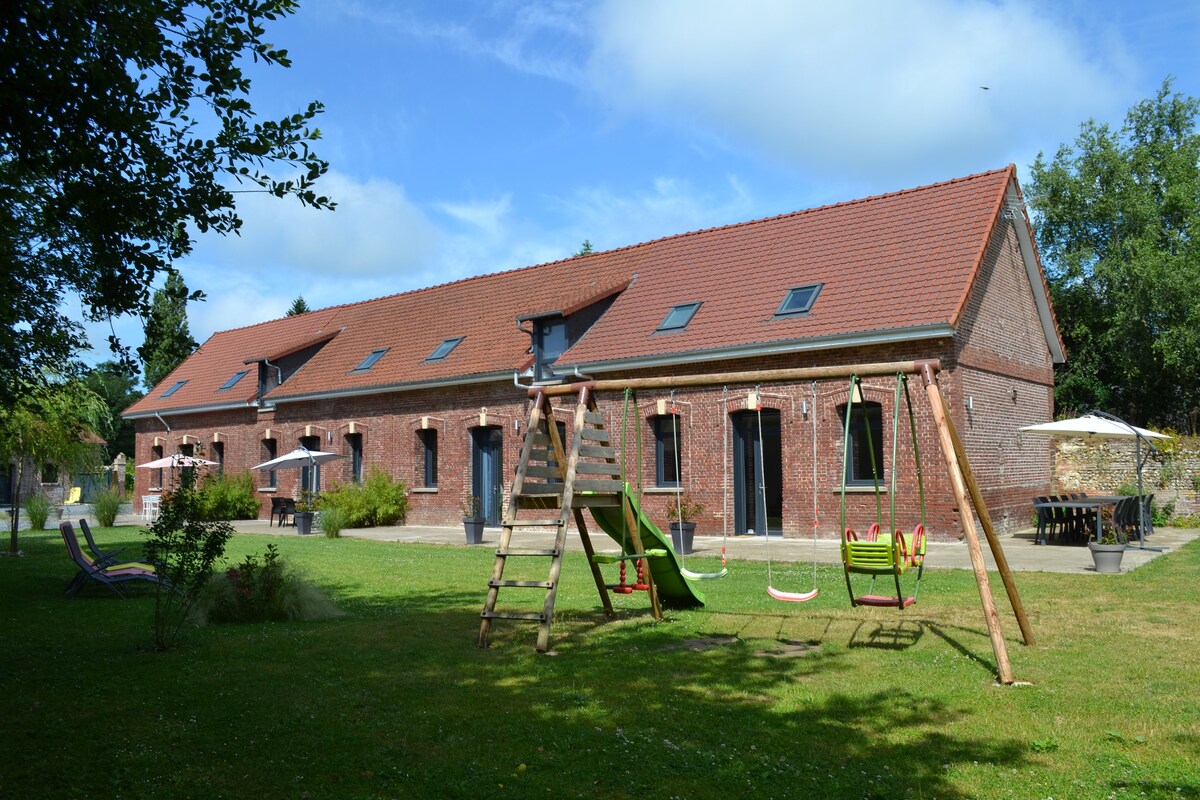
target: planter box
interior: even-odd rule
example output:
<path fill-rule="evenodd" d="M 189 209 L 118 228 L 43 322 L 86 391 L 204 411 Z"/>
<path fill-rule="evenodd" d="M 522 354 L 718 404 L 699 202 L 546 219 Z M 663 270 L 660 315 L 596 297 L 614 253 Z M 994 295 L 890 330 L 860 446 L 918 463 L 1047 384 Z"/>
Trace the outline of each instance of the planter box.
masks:
<path fill-rule="evenodd" d="M 478 544 L 482 543 L 484 520 L 481 518 L 472 518 L 464 517 L 463 520 L 466 542 L 468 544 Z"/>
<path fill-rule="evenodd" d="M 294 522 L 298 535 L 307 535 L 311 533 L 314 513 L 310 511 L 306 512 L 299 511 L 294 513 Z"/>
<path fill-rule="evenodd" d="M 1127 545 L 1121 544 L 1100 544 L 1089 541 L 1088 546 L 1093 558 L 1095 568 L 1098 573 L 1116 574 L 1121 572 L 1121 562 Z"/>
<path fill-rule="evenodd" d="M 696 523 L 687 522 L 683 523 L 675 522 L 670 522 L 669 527 L 674 552 L 678 554 L 687 555 L 693 553 L 694 535 Z"/>

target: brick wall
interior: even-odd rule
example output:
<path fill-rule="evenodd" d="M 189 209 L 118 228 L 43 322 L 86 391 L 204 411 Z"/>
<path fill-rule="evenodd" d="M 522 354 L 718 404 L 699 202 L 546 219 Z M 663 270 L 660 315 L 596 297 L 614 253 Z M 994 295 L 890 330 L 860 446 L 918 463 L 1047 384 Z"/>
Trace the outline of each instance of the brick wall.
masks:
<path fill-rule="evenodd" d="M 938 380 L 948 411 L 959 430 L 994 521 L 1003 529 L 1027 524 L 1029 497 L 1042 492 L 1053 465 L 1048 447 L 1016 432 L 1019 426 L 1050 420 L 1053 372 L 1011 222 L 999 220 L 955 337 L 672 367 L 672 375 L 939 358 L 945 367 Z M 410 485 L 410 524 L 458 524 L 461 508 L 471 493 L 471 430 L 483 424 L 498 427 L 502 435 L 504 488 L 510 485 L 530 407 L 524 391 L 507 380 L 492 383 L 285 404 L 270 412 L 240 411 L 169 417 L 169 433 L 158 419 L 137 420 L 137 464 L 149 460 L 156 436 L 166 455 L 191 442 L 203 453 L 215 437 L 224 442 L 227 470 L 243 470 L 266 459 L 261 442 L 270 433 L 281 456 L 298 445 L 301 436 L 318 435 L 324 449 L 348 455 L 347 433 L 362 434 L 365 474 L 375 467 Z M 843 433 L 840 409 L 846 402 L 847 380 L 761 386 L 763 407 L 780 412 L 783 458 L 783 528 L 786 536 L 808 536 L 814 528 L 814 501 L 818 536 L 838 536 Z M 684 488 L 706 506 L 696 530 L 701 536 L 735 532 L 729 413 L 745 409 L 751 385 L 680 390 L 673 399 L 681 414 Z M 959 517 L 928 399 L 919 378 L 910 381 L 926 501 L 926 524 L 932 539 L 951 540 L 958 535 Z M 671 392 L 641 392 L 627 435 L 631 470 L 636 464 L 635 431 L 642 432 L 644 503 L 652 518 L 664 523 L 674 492 L 654 491 L 653 422 L 659 400 L 671 401 Z M 918 484 L 906 413 L 902 409 L 894 494 L 888 473 L 881 501 L 886 521 L 895 498 L 898 525 L 909 529 L 921 519 Z M 883 407 L 885 462 L 891 460 L 894 378 L 865 379 L 865 397 Z M 423 487 L 422 448 L 417 434 L 423 423 L 438 431 L 438 487 Z M 875 519 L 875 493 L 861 490 L 848 495 L 848 523 L 862 529 Z M 265 518 L 272 496 L 294 496 L 300 471 L 279 470 L 277 488 L 267 489 L 265 474 L 257 482 Z M 622 396 L 615 393 L 597 398 L 619 445 L 625 423 Z M 349 458 L 322 466 L 322 485 L 349 481 Z M 574 409 L 569 399 L 555 415 L 569 425 Z M 659 371 L 603 375 L 607 378 L 632 378 L 663 374 Z M 813 477 L 814 434 L 817 453 L 816 482 Z"/>

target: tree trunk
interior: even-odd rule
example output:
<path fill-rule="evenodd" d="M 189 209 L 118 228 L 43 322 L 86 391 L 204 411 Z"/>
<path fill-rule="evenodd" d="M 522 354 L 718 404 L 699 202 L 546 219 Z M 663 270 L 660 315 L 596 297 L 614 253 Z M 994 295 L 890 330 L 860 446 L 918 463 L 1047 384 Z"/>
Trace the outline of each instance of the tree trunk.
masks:
<path fill-rule="evenodd" d="M 16 556 L 20 554 L 18 534 L 20 507 L 20 493 L 23 480 L 24 464 L 25 459 L 18 456 L 17 461 L 16 478 L 12 493 L 10 548 L 10 556 Z"/>

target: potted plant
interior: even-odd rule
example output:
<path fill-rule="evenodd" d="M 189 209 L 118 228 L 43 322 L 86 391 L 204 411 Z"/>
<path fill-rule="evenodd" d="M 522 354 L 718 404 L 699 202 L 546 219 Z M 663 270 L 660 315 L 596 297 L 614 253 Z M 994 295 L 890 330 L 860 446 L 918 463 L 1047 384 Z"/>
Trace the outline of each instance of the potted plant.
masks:
<path fill-rule="evenodd" d="M 667 514 L 673 547 L 676 553 L 685 555 L 692 553 L 696 524 L 693 520 L 704 511 L 704 505 L 695 500 L 689 493 L 685 492 L 678 496 L 677 501 L 668 503 Z"/>
<path fill-rule="evenodd" d="M 1115 522 L 1111 511 L 1106 507 L 1101 513 L 1102 534 L 1098 540 L 1089 541 L 1088 546 L 1092 556 L 1096 572 L 1113 574 L 1121 572 L 1121 563 L 1126 546 L 1124 533 Z"/>
<path fill-rule="evenodd" d="M 484 519 L 482 515 L 480 497 L 472 496 L 464 501 L 462 508 L 462 517 L 467 544 L 478 544 L 482 542 Z"/>
<path fill-rule="evenodd" d="M 299 535 L 307 535 L 311 533 L 316 505 L 314 493 L 307 489 L 301 491 L 295 505 L 294 523 Z"/>

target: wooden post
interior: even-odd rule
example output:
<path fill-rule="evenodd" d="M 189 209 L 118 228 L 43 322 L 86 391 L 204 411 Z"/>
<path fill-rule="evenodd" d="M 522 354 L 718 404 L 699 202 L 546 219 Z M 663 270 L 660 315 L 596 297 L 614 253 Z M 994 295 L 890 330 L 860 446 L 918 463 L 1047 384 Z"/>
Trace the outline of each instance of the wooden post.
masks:
<path fill-rule="evenodd" d="M 1034 646 L 1037 642 L 1025 612 L 1012 574 L 1005 555 L 996 534 L 980 489 L 973 475 L 961 440 L 951 417 L 947 414 L 946 421 L 958 461 L 985 534 L 1019 626 L 1021 630 L 1024 643 L 1028 646 Z"/>
<path fill-rule="evenodd" d="M 946 462 L 965 537 L 983 608 L 986 624 L 996 660 L 999 682 L 1007 685 L 1015 682 L 993 597 L 975 525 L 972 507 L 968 500 L 964 481 L 956 455 L 941 395 L 932 364 L 924 364 L 921 372 L 936 424 L 942 451 Z"/>
<path fill-rule="evenodd" d="M 919 373 L 926 365 L 933 365 L 933 369 L 940 369 L 938 361 L 922 361 L 887 362 L 847 366 L 792 368 L 660 377 L 620 379 L 601 379 L 588 382 L 593 391 L 622 391 L 627 388 L 634 389 L 663 389 L 745 383 L 759 383 L 846 378 L 855 373 L 861 377 Z M 549 396 L 561 396 L 579 392 L 579 383 L 533 387 L 529 389 L 530 397 L 539 392 Z"/>

